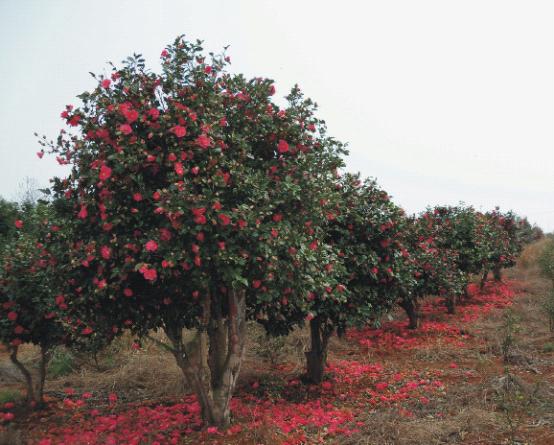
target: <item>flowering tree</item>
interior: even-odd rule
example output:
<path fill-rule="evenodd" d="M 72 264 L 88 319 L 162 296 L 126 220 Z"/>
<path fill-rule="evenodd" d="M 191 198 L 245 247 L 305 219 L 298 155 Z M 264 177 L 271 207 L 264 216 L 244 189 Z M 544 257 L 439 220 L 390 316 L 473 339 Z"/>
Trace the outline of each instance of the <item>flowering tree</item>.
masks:
<path fill-rule="evenodd" d="M 523 243 L 520 237 L 520 224 L 517 218 L 511 211 L 504 214 L 497 208 L 495 210 L 482 214 L 478 214 L 478 223 L 476 226 L 478 242 L 482 253 L 482 265 L 483 273 L 480 285 L 482 289 L 486 281 L 489 271 L 492 271 L 495 281 L 501 281 L 501 268 L 514 267 L 516 258 L 521 251 Z"/>
<path fill-rule="evenodd" d="M 11 361 L 24 376 L 27 390 L 27 400 L 32 406 L 43 405 L 43 391 L 48 361 L 53 347 L 66 341 L 67 333 L 60 316 L 65 306 L 64 297 L 55 294 L 54 276 L 52 269 L 56 262 L 55 256 L 45 248 L 45 237 L 52 236 L 52 227 L 48 220 L 49 211 L 47 206 L 39 205 L 35 208 L 28 208 L 14 224 L 18 232 L 2 246 L 0 254 L 0 340 L 8 349 Z M 34 379 L 32 373 L 18 358 L 19 346 L 24 343 L 31 343 L 40 347 L 40 356 L 38 380 Z"/>
<path fill-rule="evenodd" d="M 410 321 L 409 328 L 414 329 L 418 326 L 419 315 L 417 310 L 419 300 L 428 295 L 439 295 L 444 297 L 449 312 L 453 311 L 456 298 L 462 294 L 466 283 L 466 276 L 458 269 L 458 255 L 456 251 L 446 248 L 439 248 L 434 237 L 429 234 L 428 217 L 426 212 L 422 217 L 410 219 L 406 234 L 406 240 L 414 269 L 415 284 L 410 295 L 401 302 L 401 306 L 406 310 Z"/>
<path fill-rule="evenodd" d="M 229 403 L 238 376 L 245 347 L 245 324 L 247 316 L 264 317 L 263 311 L 287 313 L 286 299 L 293 289 L 306 288 L 304 265 L 314 261 L 320 248 L 313 224 L 325 215 L 329 180 L 342 162 L 343 146 L 325 135 L 325 124 L 314 117 L 314 103 L 304 99 L 296 87 L 287 98 L 288 106 L 281 109 L 270 100 L 275 90 L 270 79 L 249 79 L 225 72 L 229 59 L 223 55 L 204 58 L 200 42 L 190 43 L 180 37 L 162 53 L 162 74 L 148 71 L 140 54 L 129 58 L 121 69 L 113 67 L 111 78 L 100 77 L 97 89 L 81 94 L 82 107 L 69 107 L 61 114 L 73 131 L 61 133 L 56 144 L 45 144 L 61 163 L 73 165 L 69 177 L 54 180 L 54 191 L 73 205 L 73 215 L 63 226 L 71 236 L 71 261 L 64 264 L 70 310 L 87 324 L 83 329 L 89 335 L 110 325 L 115 334 L 126 328 L 144 337 L 150 329 L 162 328 L 171 342 L 163 347 L 170 350 L 201 404 L 203 417 L 208 423 L 223 427 L 230 422 Z"/>
<path fill-rule="evenodd" d="M 336 252 L 335 259 L 324 266 L 332 283 L 319 290 L 314 290 L 310 295 L 311 303 L 308 316 L 311 336 L 311 350 L 306 353 L 308 378 L 315 383 L 321 381 L 327 354 L 327 346 L 329 338 L 335 330 L 340 336 L 348 327 L 365 325 L 376 320 L 409 293 L 413 280 L 409 266 L 409 255 L 402 243 L 402 233 L 405 223 L 404 213 L 373 180 L 361 181 L 358 175 L 346 174 L 337 185 L 336 205 L 328 220 L 325 240 L 329 248 Z"/>
<path fill-rule="evenodd" d="M 427 237 L 432 237 L 438 249 L 453 252 L 456 257 L 456 264 L 458 269 L 465 274 L 466 285 L 470 274 L 475 274 L 481 272 L 483 254 L 478 242 L 476 235 L 476 229 L 477 219 L 475 210 L 470 206 L 458 205 L 460 206 L 438 206 L 432 209 L 425 211 L 421 216 L 426 222 L 425 229 Z M 449 313 L 454 313 L 455 307 L 453 299 L 448 305 L 448 309 Z M 468 297 L 467 284 L 464 288 L 464 295 Z"/>

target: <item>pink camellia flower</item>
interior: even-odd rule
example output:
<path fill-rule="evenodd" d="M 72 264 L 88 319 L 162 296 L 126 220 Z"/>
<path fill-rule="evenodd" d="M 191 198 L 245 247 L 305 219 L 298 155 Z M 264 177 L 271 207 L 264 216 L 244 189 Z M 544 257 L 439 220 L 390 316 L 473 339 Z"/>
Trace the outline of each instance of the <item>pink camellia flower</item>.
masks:
<path fill-rule="evenodd" d="M 168 57 L 169 55 L 168 51 L 165 48 L 161 53 L 161 57 L 164 58 Z"/>
<path fill-rule="evenodd" d="M 181 176 L 184 174 L 184 170 L 183 165 L 181 162 L 176 162 L 174 165 L 174 169 L 177 175 Z"/>
<path fill-rule="evenodd" d="M 191 173 L 194 175 L 198 175 L 199 171 L 200 171 L 199 167 L 196 166 L 191 168 Z"/>
<path fill-rule="evenodd" d="M 85 328 L 81 331 L 82 336 L 83 335 L 90 335 L 93 331 L 93 329 L 89 327 L 87 327 Z"/>
<path fill-rule="evenodd" d="M 17 320 L 18 316 L 18 314 L 16 312 L 12 311 L 10 311 L 7 315 L 8 320 L 13 321 Z"/>
<path fill-rule="evenodd" d="M 92 393 L 90 392 L 85 392 L 82 394 L 82 398 L 84 399 L 88 399 L 92 398 Z"/>
<path fill-rule="evenodd" d="M 157 278 L 157 271 L 154 269 L 150 269 L 146 267 L 143 267 L 140 271 L 143 275 L 144 279 L 148 280 L 149 281 L 155 281 Z"/>
<path fill-rule="evenodd" d="M 139 202 L 143 199 L 141 194 L 140 193 L 137 193 L 133 194 L 133 199 L 134 201 Z"/>
<path fill-rule="evenodd" d="M 111 84 L 111 80 L 109 79 L 104 79 L 103 81 L 102 79 L 101 86 L 106 89 L 108 89 L 109 88 Z"/>
<path fill-rule="evenodd" d="M 86 206 L 81 206 L 81 208 L 78 214 L 78 218 L 82 219 L 86 219 L 88 215 L 88 214 Z"/>
<path fill-rule="evenodd" d="M 16 220 L 15 223 L 15 227 L 18 229 L 22 229 L 24 225 L 22 220 Z"/>
<path fill-rule="evenodd" d="M 42 159 L 44 155 L 44 151 L 40 151 L 36 153 L 39 158 Z"/>
<path fill-rule="evenodd" d="M 132 297 L 133 295 L 133 291 L 129 288 L 125 288 L 123 292 L 126 297 Z"/>
<path fill-rule="evenodd" d="M 289 145 L 285 140 L 281 139 L 278 143 L 278 152 L 282 154 L 283 153 L 285 153 L 289 151 Z"/>
<path fill-rule="evenodd" d="M 105 259 L 107 260 L 110 259 L 111 255 L 111 249 L 107 246 L 103 245 L 100 250 L 101 252 L 101 256 Z"/>
<path fill-rule="evenodd" d="M 125 135 L 128 135 L 132 133 L 132 129 L 130 125 L 128 124 L 121 124 L 119 128 L 120 132 Z"/>
<path fill-rule="evenodd" d="M 177 125 L 173 127 L 169 130 L 177 137 L 180 138 L 185 136 L 187 132 L 186 128 L 185 127 L 180 125 Z"/>
<path fill-rule="evenodd" d="M 111 404 L 115 404 L 117 402 L 118 398 L 116 394 L 114 393 L 110 393 L 108 397 L 108 399 Z"/>
<path fill-rule="evenodd" d="M 20 325 L 17 325 L 14 329 L 14 333 L 18 335 L 22 334 L 24 331 L 24 327 Z"/>
<path fill-rule="evenodd" d="M 146 250 L 150 252 L 154 252 L 157 251 L 158 247 L 158 244 L 153 240 L 149 240 L 145 245 Z"/>

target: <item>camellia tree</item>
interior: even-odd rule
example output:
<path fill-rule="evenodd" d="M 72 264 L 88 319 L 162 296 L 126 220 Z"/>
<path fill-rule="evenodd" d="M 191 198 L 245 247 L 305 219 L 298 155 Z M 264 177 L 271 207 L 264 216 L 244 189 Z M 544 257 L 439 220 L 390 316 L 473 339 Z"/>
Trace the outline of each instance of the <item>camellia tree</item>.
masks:
<path fill-rule="evenodd" d="M 204 58 L 200 42 L 191 43 L 180 37 L 162 52 L 162 74 L 148 71 L 140 54 L 129 58 L 120 69 L 114 67 L 110 78 L 98 77 L 98 87 L 79 96 L 83 103 L 78 109 L 69 105 L 62 114 L 72 131 L 61 133 L 56 143 L 43 145 L 57 155 L 58 163 L 72 165 L 71 173 L 65 179 L 55 178 L 53 188 L 57 198 L 63 197 L 73 208 L 73 217 L 64 220 L 64 229 L 71 240 L 70 259 L 60 267 L 67 279 L 64 291 L 72 317 L 87 324 L 81 328 L 89 335 L 109 329 L 116 334 L 127 328 L 141 337 L 149 337 L 149 330 L 162 328 L 170 342 L 162 344 L 173 354 L 187 382 L 197 396 L 206 423 L 225 427 L 230 421 L 229 402 L 238 377 L 245 346 L 245 323 L 248 316 L 264 318 L 266 312 L 276 311 L 286 318 L 289 308 L 286 301 L 293 289 L 304 289 L 314 285 L 303 271 L 321 255 L 315 225 L 326 217 L 328 186 L 345 152 L 341 144 L 325 135 L 325 124 L 314 116 L 315 105 L 294 88 L 282 110 L 270 100 L 275 91 L 271 80 L 256 78 L 250 80 L 225 72 L 229 59 L 224 55 Z"/>
<path fill-rule="evenodd" d="M 437 248 L 441 250 L 446 249 L 455 255 L 457 268 L 465 274 L 464 296 L 468 297 L 467 286 L 470 274 L 478 274 L 482 269 L 482 263 L 483 253 L 476 235 L 477 216 L 473 207 L 460 204 L 456 206 L 439 206 L 427 210 L 419 216 L 425 220 L 425 237 L 432 237 Z M 448 313 L 454 313 L 456 304 L 452 300 L 448 305 Z"/>
<path fill-rule="evenodd" d="M 439 248 L 433 236 L 429 235 L 428 218 L 425 213 L 421 218 L 410 218 L 408 227 L 405 232 L 406 241 L 414 269 L 415 283 L 409 296 L 402 301 L 401 306 L 405 309 L 409 319 L 409 329 L 416 329 L 419 323 L 418 304 L 421 299 L 429 295 L 438 295 L 444 297 L 449 312 L 454 311 L 454 305 L 457 298 L 463 293 L 466 283 L 466 276 L 458 267 L 458 256 L 456 251 L 446 248 Z"/>
<path fill-rule="evenodd" d="M 514 267 L 517 257 L 521 252 L 523 244 L 520 235 L 520 224 L 517 217 L 511 212 L 503 213 L 497 208 L 492 211 L 478 215 L 478 223 L 476 227 L 478 243 L 481 247 L 482 253 L 482 266 L 483 272 L 480 284 L 481 288 L 483 288 L 489 273 L 492 270 L 495 281 L 501 281 L 501 272 L 502 268 Z"/>
<path fill-rule="evenodd" d="M 309 323 L 311 343 L 310 350 L 306 352 L 306 378 L 313 383 L 320 383 L 324 375 L 329 340 L 335 332 L 341 335 L 350 327 L 360 327 L 376 321 L 385 312 L 389 310 L 410 291 L 413 279 L 409 265 L 409 256 L 401 241 L 405 218 L 401 209 L 391 202 L 387 194 L 373 180 L 362 182 L 358 175 L 347 175 L 335 183 L 334 192 L 329 194 L 329 205 L 326 215 L 327 224 L 321 223 L 319 235 L 320 245 L 316 252 L 320 255 L 317 262 L 307 263 L 308 268 L 301 271 L 297 269 L 296 273 L 304 273 L 309 279 L 304 280 L 304 297 L 291 288 L 290 293 L 296 297 L 287 300 L 290 311 L 285 318 L 279 311 L 268 313 L 260 320 L 270 334 L 283 334 L 305 320 Z"/>
<path fill-rule="evenodd" d="M 56 294 L 55 274 L 51 273 L 57 262 L 56 257 L 45 247 L 46 239 L 51 237 L 58 229 L 49 222 L 48 217 L 51 212 L 47 205 L 40 204 L 35 207 L 28 207 L 14 223 L 17 233 L 3 244 L 0 254 L 0 340 L 8 349 L 11 361 L 22 374 L 26 383 L 28 403 L 34 407 L 43 405 L 43 392 L 48 362 L 53 348 L 66 342 L 68 338 L 67 327 L 62 321 L 62 314 L 66 307 L 64 297 Z M 19 346 L 26 343 L 37 345 L 40 349 L 40 356 L 37 380 L 33 376 L 33 372 L 18 359 Z"/>
<path fill-rule="evenodd" d="M 314 334 L 318 329 L 329 336 L 335 329 L 340 336 L 349 327 L 360 327 L 379 320 L 381 316 L 410 295 L 414 282 L 409 253 L 404 244 L 404 231 L 406 227 L 406 218 L 403 210 L 392 202 L 386 192 L 373 180 L 360 181 L 359 175 L 346 174 L 338 184 L 339 195 L 334 214 L 328 225 L 327 234 L 327 242 L 337 253 L 343 267 L 336 267 L 335 275 L 342 284 L 342 297 L 333 298 L 322 292 L 314 296 L 311 312 L 315 317 L 310 321 L 312 337 L 312 356 L 320 342 Z M 310 375 L 314 374 L 311 369 L 318 370 L 318 364 L 323 363 L 326 356 L 326 349 L 322 354 L 317 354 L 316 367 L 310 366 L 310 356 L 308 356 L 308 370 Z"/>

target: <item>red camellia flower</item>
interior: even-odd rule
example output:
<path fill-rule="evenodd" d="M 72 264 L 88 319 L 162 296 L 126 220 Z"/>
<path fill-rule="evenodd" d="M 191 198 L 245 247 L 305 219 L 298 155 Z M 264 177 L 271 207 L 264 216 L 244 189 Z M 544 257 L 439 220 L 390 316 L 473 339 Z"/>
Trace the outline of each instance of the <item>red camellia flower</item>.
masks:
<path fill-rule="evenodd" d="M 81 331 L 82 336 L 83 335 L 90 335 L 93 331 L 93 329 L 89 327 L 87 327 L 85 328 Z"/>
<path fill-rule="evenodd" d="M 170 129 L 170 133 L 171 131 L 176 137 L 180 138 L 185 136 L 187 132 L 186 128 L 180 125 L 176 125 Z"/>
<path fill-rule="evenodd" d="M 42 159 L 44 155 L 44 151 L 40 151 L 36 153 L 39 158 Z"/>
<path fill-rule="evenodd" d="M 203 149 L 205 149 L 211 146 L 211 140 L 206 134 L 202 134 L 196 138 L 195 143 L 197 145 Z"/>
<path fill-rule="evenodd" d="M 132 129 L 130 125 L 128 124 L 121 124 L 119 128 L 120 132 L 125 135 L 128 135 L 132 133 Z"/>
<path fill-rule="evenodd" d="M 24 330 L 23 326 L 19 325 L 14 328 L 14 333 L 18 335 L 22 334 L 24 331 Z"/>
<path fill-rule="evenodd" d="M 168 57 L 169 55 L 168 51 L 164 49 L 161 53 L 161 57 L 164 58 Z"/>
<path fill-rule="evenodd" d="M 79 115 L 74 115 L 68 122 L 70 126 L 77 126 L 79 123 L 81 119 L 81 116 Z"/>
<path fill-rule="evenodd" d="M 16 220 L 15 223 L 15 227 L 18 229 L 22 229 L 24 225 L 22 220 Z"/>
<path fill-rule="evenodd" d="M 310 243 L 309 248 L 311 250 L 316 250 L 318 246 L 318 242 L 319 241 L 315 240 Z"/>
<path fill-rule="evenodd" d="M 104 79 L 103 81 L 102 79 L 101 86 L 106 89 L 108 89 L 109 88 L 111 84 L 111 80 L 109 79 Z"/>
<path fill-rule="evenodd" d="M 191 173 L 195 175 L 197 175 L 198 174 L 200 169 L 198 169 L 200 168 L 196 166 L 192 168 L 191 169 Z"/>
<path fill-rule="evenodd" d="M 205 214 L 206 210 L 207 209 L 203 207 L 201 208 L 192 208 L 191 210 L 194 216 L 194 222 L 197 224 L 205 224 L 207 221 Z"/>
<path fill-rule="evenodd" d="M 285 153 L 289 151 L 289 145 L 286 141 L 281 139 L 278 143 L 278 152 L 281 153 Z"/>
<path fill-rule="evenodd" d="M 141 194 L 140 193 L 137 193 L 133 194 L 133 199 L 134 201 L 139 202 L 143 199 Z"/>
<path fill-rule="evenodd" d="M 112 171 L 112 169 L 104 165 L 100 168 L 99 179 L 103 181 L 104 181 L 111 177 Z"/>
<path fill-rule="evenodd" d="M 230 224 L 231 220 L 232 219 L 228 216 L 224 214 L 218 214 L 218 218 L 219 218 L 221 224 L 225 226 L 229 224 Z"/>
<path fill-rule="evenodd" d="M 153 240 L 151 240 L 147 242 L 145 246 L 146 250 L 150 252 L 154 252 L 157 251 L 158 247 L 158 244 Z"/>
<path fill-rule="evenodd" d="M 123 292 L 123 293 L 126 297 L 130 297 L 133 296 L 133 291 L 129 288 L 125 288 Z"/>
<path fill-rule="evenodd" d="M 8 320 L 13 321 L 17 320 L 18 316 L 18 314 L 16 312 L 12 311 L 10 311 L 7 315 Z"/>
<path fill-rule="evenodd" d="M 155 108 L 153 108 L 148 111 L 148 116 L 153 120 L 157 120 L 160 114 L 159 110 Z"/>
<path fill-rule="evenodd" d="M 160 228 L 159 231 L 160 235 L 160 239 L 163 241 L 169 241 L 172 237 L 171 231 L 166 228 Z"/>

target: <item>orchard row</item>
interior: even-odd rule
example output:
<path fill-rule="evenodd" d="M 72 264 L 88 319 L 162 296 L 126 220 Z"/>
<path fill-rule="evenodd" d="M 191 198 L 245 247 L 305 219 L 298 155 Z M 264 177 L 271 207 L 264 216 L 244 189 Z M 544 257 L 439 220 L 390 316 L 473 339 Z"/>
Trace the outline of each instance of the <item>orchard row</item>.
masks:
<path fill-rule="evenodd" d="M 187 42 L 181 37 L 161 53 L 161 74 L 148 70 L 140 54 L 128 58 L 120 69 L 113 65 L 110 77 L 98 76 L 96 88 L 80 95 L 80 107 L 67 106 L 61 116 L 69 126 L 53 142 L 42 137 L 39 158 L 47 152 L 71 169 L 65 178 L 53 178 L 47 199 L 12 211 L 14 230 L 4 229 L 0 273 L 0 339 L 27 381 L 29 404 L 41 404 L 46 367 L 53 347 L 61 344 L 97 351 L 126 330 L 144 342 L 153 330 L 163 330 L 169 341 L 161 346 L 174 355 L 187 383 L 197 396 L 206 423 L 222 427 L 230 422 L 229 405 L 245 353 L 246 321 L 254 320 L 263 325 L 269 335 L 284 335 L 307 324 L 311 334 L 311 350 L 307 352 L 307 378 L 316 383 L 322 380 L 330 335 L 375 322 L 398 305 L 407 311 L 412 329 L 418 326 L 418 303 L 425 295 L 443 295 L 449 312 L 454 312 L 457 299 L 463 298 L 470 274 L 482 274 L 484 283 L 490 270 L 498 280 L 502 268 L 512 266 L 523 244 L 533 233 L 526 220 L 497 209 L 483 214 L 465 205 L 431 208 L 417 216 L 408 217 L 374 181 L 339 173 L 344 166 L 345 146 L 327 134 L 325 123 L 315 116 L 317 106 L 294 87 L 281 107 L 271 100 L 275 90 L 271 80 L 228 73 L 229 58 L 225 54 L 204 56 L 199 42 Z M 22 343 L 37 344 L 42 351 L 38 382 L 16 357 Z"/>

